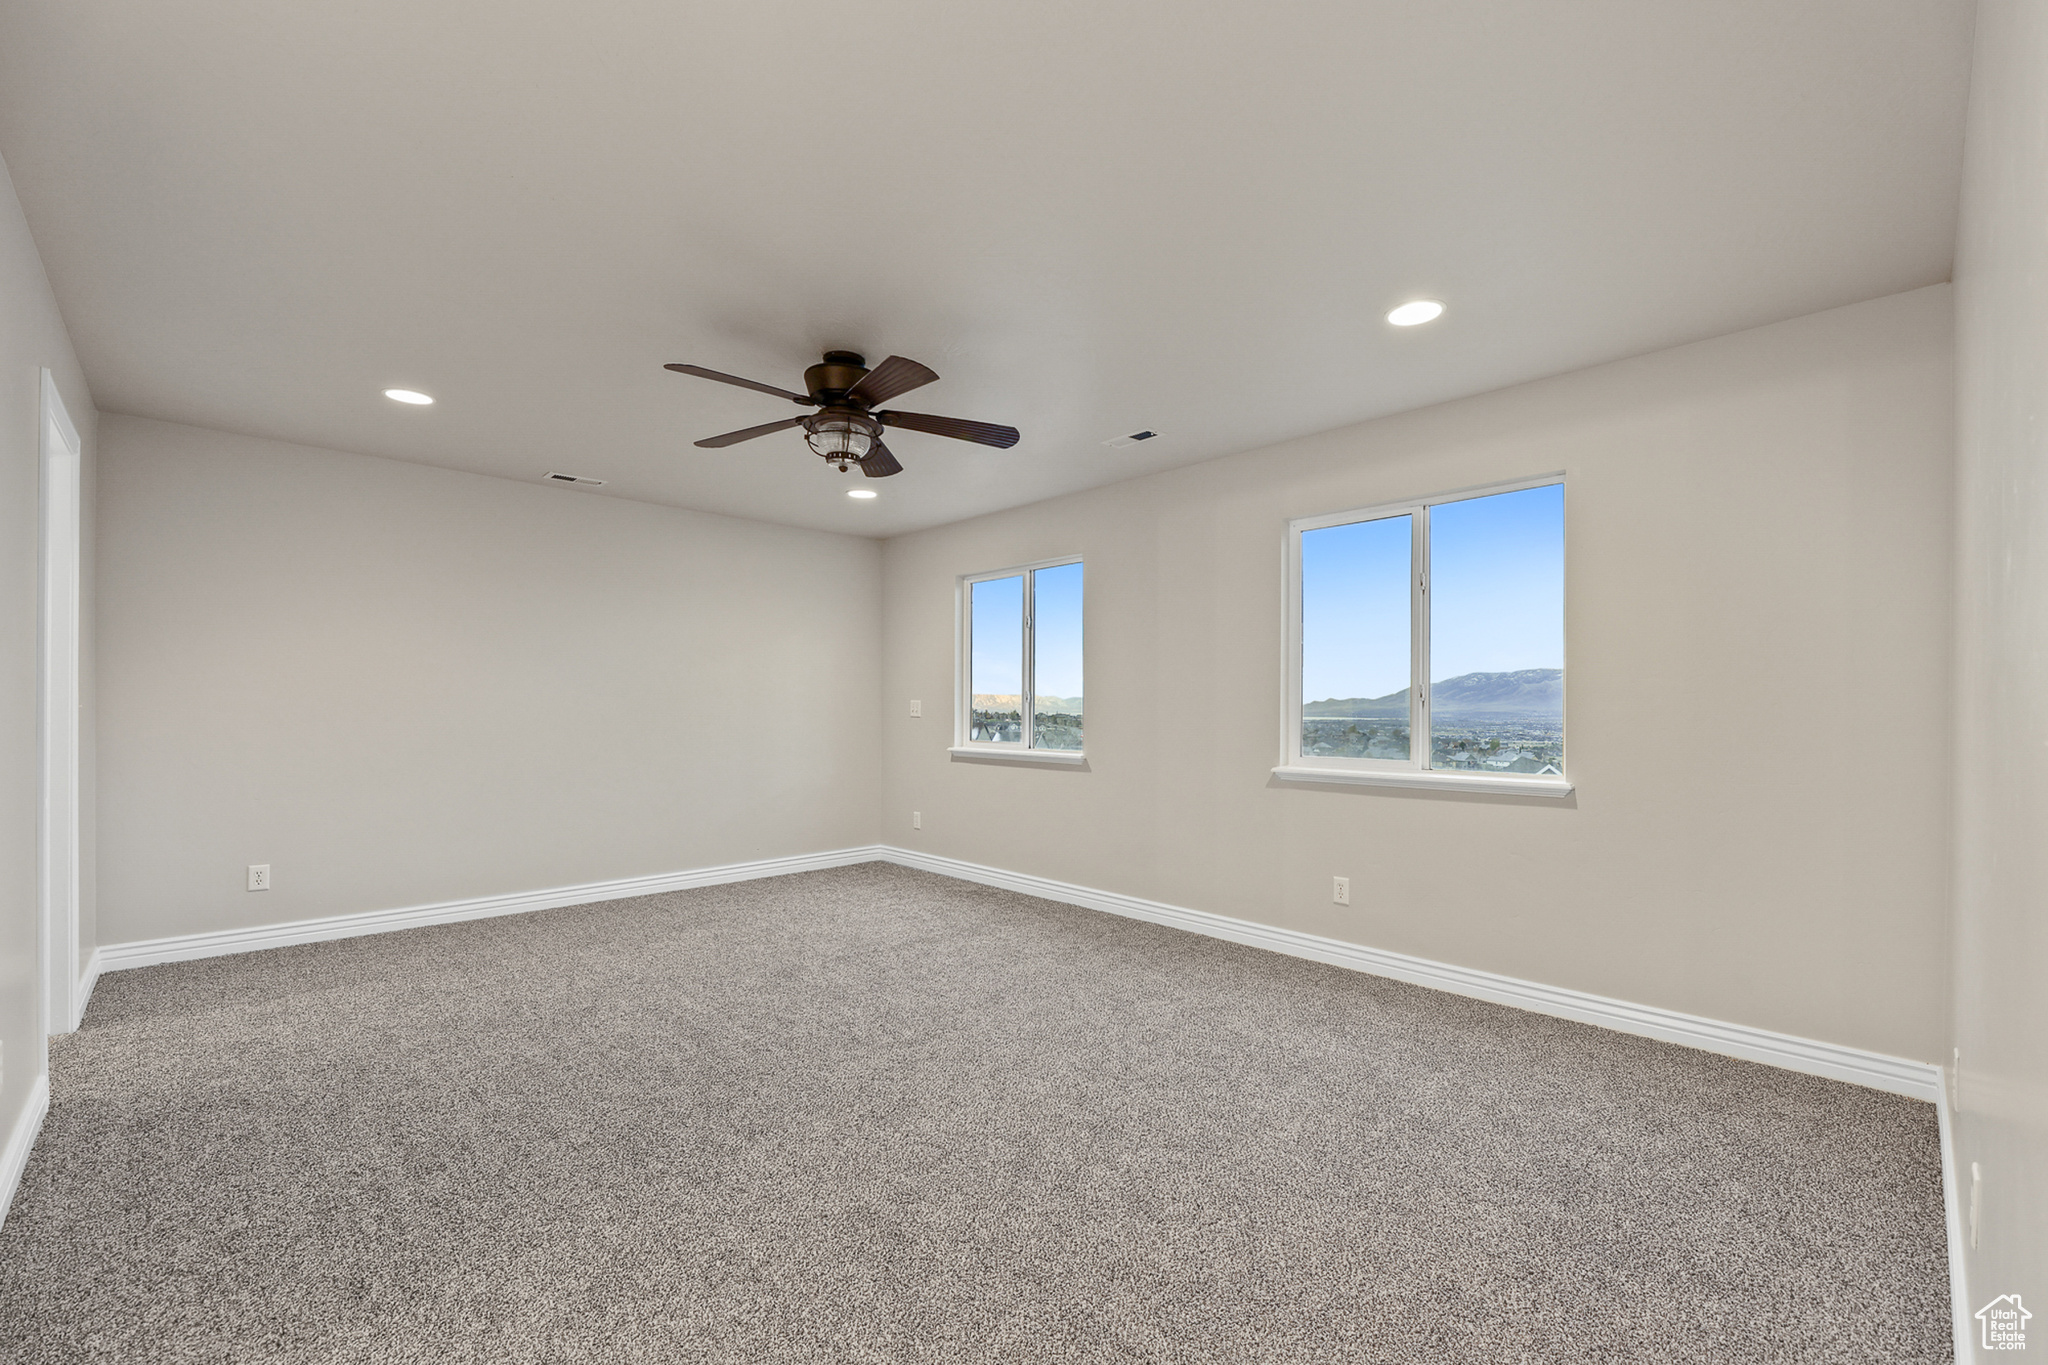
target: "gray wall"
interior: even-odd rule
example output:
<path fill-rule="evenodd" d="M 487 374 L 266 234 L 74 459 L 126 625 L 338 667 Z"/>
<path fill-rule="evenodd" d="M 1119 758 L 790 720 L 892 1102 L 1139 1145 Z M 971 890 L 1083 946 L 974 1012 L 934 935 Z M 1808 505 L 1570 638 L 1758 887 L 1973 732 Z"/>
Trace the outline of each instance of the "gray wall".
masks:
<path fill-rule="evenodd" d="M 1984 1173 L 1977 1247 L 1967 1260 L 1973 1310 L 1997 1295 L 2018 1293 L 2033 1306 L 2035 1343 L 2048 1333 L 2048 1044 L 2048 647 L 2048 270 L 2048 82 L 2048 8 L 2029 0 L 1986 0 L 1981 4 L 1957 273 L 1959 464 L 1957 876 L 1954 943 L 1955 1043 L 1959 1050 L 1957 1145 L 1965 1202 L 1972 1162 Z"/>
<path fill-rule="evenodd" d="M 38 857 L 40 808 L 39 634 L 40 528 L 40 372 L 51 369 L 84 446 L 83 475 L 86 579 L 81 585 L 83 620 L 82 815 L 81 962 L 94 941 L 92 564 L 91 543 L 96 441 L 92 401 L 4 165 L 0 165 L 0 1057 L 0 1142 L 13 1130 L 44 1060 L 39 949 Z"/>
<path fill-rule="evenodd" d="M 1945 1055 L 1953 411 L 1950 289 L 1936 286 L 890 540 L 885 554 L 885 840 L 917 849 L 1693 1013 L 1931 1061 Z M 1280 752 L 1283 533 L 1288 519 L 1559 470 L 1568 471 L 1568 767 L 1579 788 L 1568 802 L 1410 791 L 1287 787 L 1268 778 Z M 1087 557 L 1087 771 L 950 761 L 955 576 L 1070 553 Z M 1331 875 L 1353 878 L 1353 907 L 1330 904 Z"/>
<path fill-rule="evenodd" d="M 115 943 L 604 880 L 867 843 L 874 838 L 880 546 L 872 540 L 784 528 L 459 472 L 109 414 L 101 432 L 102 943 Z M 248 863 L 273 865 L 274 890 L 244 890 Z"/>

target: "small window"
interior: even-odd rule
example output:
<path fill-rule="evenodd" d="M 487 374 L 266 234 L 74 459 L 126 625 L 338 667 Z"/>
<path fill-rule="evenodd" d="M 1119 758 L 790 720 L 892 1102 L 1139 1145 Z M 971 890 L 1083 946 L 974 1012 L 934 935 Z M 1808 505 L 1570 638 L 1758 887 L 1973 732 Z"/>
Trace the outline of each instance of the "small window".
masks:
<path fill-rule="evenodd" d="M 997 757 L 1004 754 L 1077 761 L 1083 749 L 1083 564 L 1072 559 L 973 576 L 963 582 L 962 665 L 959 749 Z"/>
<path fill-rule="evenodd" d="M 1297 521 L 1290 528 L 1289 720 L 1282 776 L 1303 777 L 1318 769 L 1334 780 L 1389 781 L 1399 785 L 1453 785 L 1477 780 L 1498 788 L 1564 790 L 1564 490 L 1561 480 L 1551 480 Z"/>

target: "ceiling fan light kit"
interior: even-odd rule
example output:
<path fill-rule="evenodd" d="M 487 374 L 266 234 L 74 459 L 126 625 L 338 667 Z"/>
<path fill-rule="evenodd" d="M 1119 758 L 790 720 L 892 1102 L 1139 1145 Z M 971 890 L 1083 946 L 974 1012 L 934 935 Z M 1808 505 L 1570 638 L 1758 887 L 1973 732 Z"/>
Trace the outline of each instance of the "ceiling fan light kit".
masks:
<path fill-rule="evenodd" d="M 878 405 L 902 393 L 938 380 L 938 374 L 920 363 L 893 355 L 870 371 L 859 353 L 832 350 L 804 373 L 805 395 L 697 366 L 675 363 L 664 368 L 762 392 L 821 410 L 813 414 L 781 420 L 696 441 L 697 447 L 721 448 L 775 432 L 801 427 L 812 451 L 844 472 L 857 463 L 868 478 L 889 477 L 903 469 L 881 439 L 886 425 L 1007 449 L 1018 443 L 1019 433 L 1012 427 L 935 415 L 876 410 Z"/>
<path fill-rule="evenodd" d="M 848 412 L 828 410 L 805 422 L 807 443 L 814 452 L 828 461 L 838 463 L 843 473 L 849 461 L 857 462 L 865 458 L 880 437 L 880 424 L 862 416 Z"/>

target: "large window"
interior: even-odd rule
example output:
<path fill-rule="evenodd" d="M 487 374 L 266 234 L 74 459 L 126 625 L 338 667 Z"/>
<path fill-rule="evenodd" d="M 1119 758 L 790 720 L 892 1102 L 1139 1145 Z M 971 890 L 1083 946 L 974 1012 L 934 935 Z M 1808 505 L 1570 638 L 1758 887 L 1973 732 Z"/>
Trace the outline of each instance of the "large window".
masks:
<path fill-rule="evenodd" d="M 1289 714 L 1281 777 L 1414 785 L 1467 786 L 1557 794 L 1566 793 L 1564 737 L 1564 487 L 1555 479 L 1296 521 L 1290 526 Z"/>
<path fill-rule="evenodd" d="M 1078 762 L 1083 749 L 1083 564 L 1077 560 L 1046 563 L 969 577 L 962 584 L 960 723 L 955 752 Z"/>

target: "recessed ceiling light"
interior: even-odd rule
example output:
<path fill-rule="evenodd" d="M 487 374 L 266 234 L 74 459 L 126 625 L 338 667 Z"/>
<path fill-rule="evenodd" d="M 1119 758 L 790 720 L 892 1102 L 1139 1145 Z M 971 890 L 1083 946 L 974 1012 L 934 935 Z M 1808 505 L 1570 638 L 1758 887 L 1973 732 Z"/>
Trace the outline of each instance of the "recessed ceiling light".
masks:
<path fill-rule="evenodd" d="M 383 391 L 386 397 L 398 402 L 415 405 L 431 405 L 435 400 L 429 395 L 411 390 L 394 388 Z"/>
<path fill-rule="evenodd" d="M 864 500 L 877 498 L 879 493 L 875 490 L 862 488 L 856 488 L 847 490 L 847 497 Z"/>
<path fill-rule="evenodd" d="M 1444 304 L 1434 300 L 1415 300 L 1401 305 L 1391 310 L 1386 316 L 1388 322 L 1397 326 L 1412 326 L 1432 321 L 1444 312 Z"/>

